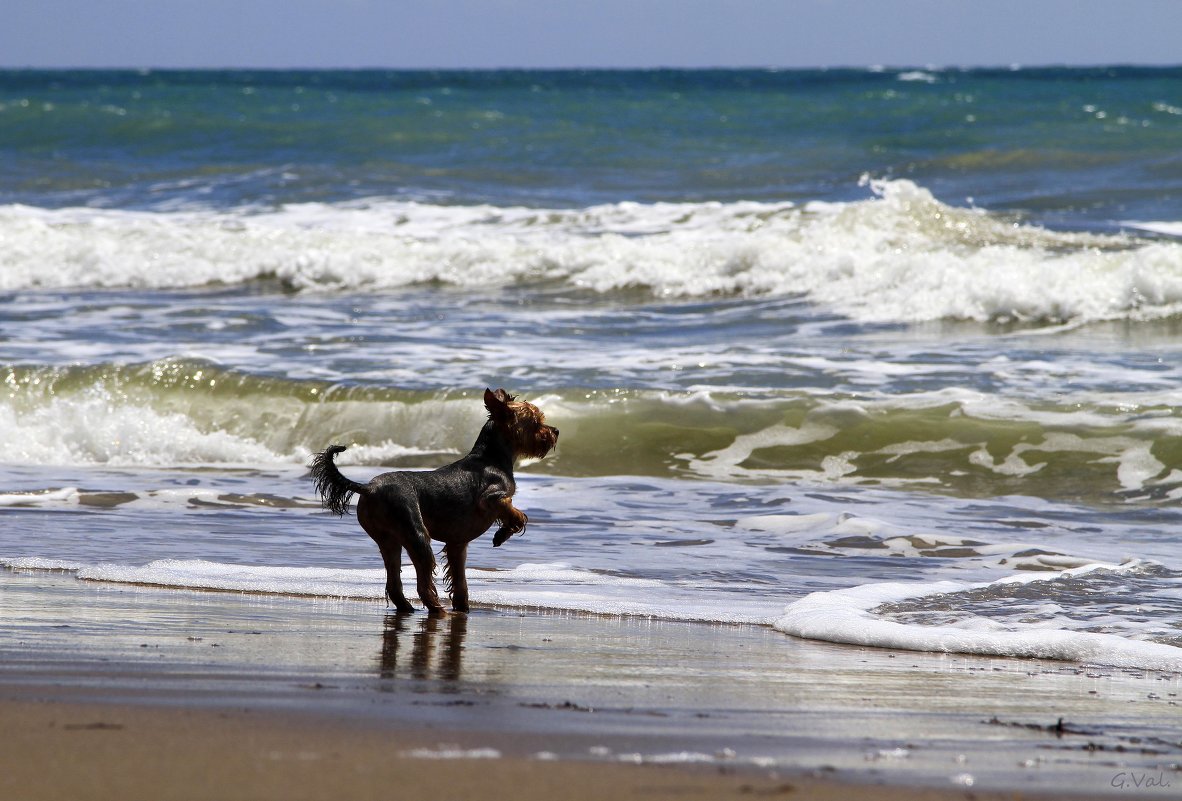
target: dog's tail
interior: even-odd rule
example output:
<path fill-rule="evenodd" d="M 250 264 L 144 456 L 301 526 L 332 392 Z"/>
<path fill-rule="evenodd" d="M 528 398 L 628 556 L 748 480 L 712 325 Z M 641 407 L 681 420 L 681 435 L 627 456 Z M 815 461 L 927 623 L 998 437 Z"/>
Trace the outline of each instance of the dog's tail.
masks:
<path fill-rule="evenodd" d="M 346 450 L 346 445 L 333 445 L 315 456 L 310 465 L 311 477 L 322 500 L 325 509 L 339 516 L 343 516 L 348 512 L 350 498 L 355 493 L 364 492 L 366 485 L 348 479 L 341 474 L 334 461 L 335 455 Z"/>

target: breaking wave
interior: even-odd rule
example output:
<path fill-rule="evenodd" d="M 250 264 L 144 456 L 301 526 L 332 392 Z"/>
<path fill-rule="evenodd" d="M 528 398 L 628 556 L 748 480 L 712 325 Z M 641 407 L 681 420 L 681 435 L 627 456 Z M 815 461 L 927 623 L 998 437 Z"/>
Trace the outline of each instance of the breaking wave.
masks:
<path fill-rule="evenodd" d="M 571 476 L 644 475 L 766 482 L 797 480 L 933 489 L 973 497 L 1011 494 L 1172 502 L 1182 497 L 1182 428 L 1175 393 L 1163 390 L 1072 397 L 1069 402 L 1021 402 L 956 389 L 898 394 L 821 397 L 806 391 L 767 392 L 759 396 L 702 392 L 571 390 L 533 397 L 564 432 L 559 450 L 532 469 Z M 6 443 L 6 461 L 13 464 L 142 466 L 299 465 L 331 443 L 346 444 L 341 464 L 437 466 L 468 450 L 486 414 L 475 393 L 425 392 L 259 376 L 199 361 L 172 359 L 133 365 L 11 366 L 0 370 L 0 434 Z"/>
<path fill-rule="evenodd" d="M 173 289 L 274 281 L 290 291 L 377 291 L 424 284 L 482 287 L 537 284 L 600 294 L 636 290 L 667 298 L 797 295 L 856 320 L 903 322 L 941 320 L 1076 322 L 1161 319 L 1182 313 L 1182 243 L 1125 236 L 1054 232 L 979 210 L 946 205 L 912 181 L 868 181 L 872 197 L 850 203 L 620 203 L 568 210 L 483 206 L 446 206 L 396 201 L 288 205 L 277 210 L 143 212 L 89 209 L 46 210 L 22 206 L 0 207 L 0 291 L 71 287 Z"/>

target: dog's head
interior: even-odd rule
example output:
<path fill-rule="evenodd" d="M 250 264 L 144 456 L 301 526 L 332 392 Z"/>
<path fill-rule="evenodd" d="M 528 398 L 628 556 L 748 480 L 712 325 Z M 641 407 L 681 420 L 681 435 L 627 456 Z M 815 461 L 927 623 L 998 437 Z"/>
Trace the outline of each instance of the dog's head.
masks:
<path fill-rule="evenodd" d="M 486 389 L 484 399 L 491 420 L 499 429 L 518 457 L 542 458 L 555 447 L 559 434 L 558 429 L 545 424 L 543 412 L 531 403 L 517 400 L 503 389 L 496 390 Z"/>

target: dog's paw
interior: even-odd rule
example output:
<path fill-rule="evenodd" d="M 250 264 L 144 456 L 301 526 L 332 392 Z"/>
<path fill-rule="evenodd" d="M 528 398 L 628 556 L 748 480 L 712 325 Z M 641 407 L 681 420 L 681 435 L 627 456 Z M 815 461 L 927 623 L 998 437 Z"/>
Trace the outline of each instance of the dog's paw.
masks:
<path fill-rule="evenodd" d="M 495 532 L 493 543 L 494 547 L 498 547 L 514 535 L 525 531 L 528 521 L 528 516 L 523 512 L 511 507 L 509 511 L 516 513 L 507 519 L 502 517 L 502 526 Z"/>

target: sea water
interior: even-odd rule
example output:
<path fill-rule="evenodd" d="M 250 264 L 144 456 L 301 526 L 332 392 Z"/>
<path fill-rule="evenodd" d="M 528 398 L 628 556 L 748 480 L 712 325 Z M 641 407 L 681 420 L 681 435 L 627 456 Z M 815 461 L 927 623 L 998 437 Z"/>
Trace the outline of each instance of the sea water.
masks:
<path fill-rule="evenodd" d="M 383 573 L 376 549 L 356 524 L 322 512 L 304 468 L 312 454 L 339 441 L 342 471 L 360 481 L 387 469 L 430 469 L 467 452 L 483 420 L 482 389 L 501 387 L 539 404 L 563 434 L 555 454 L 521 467 L 517 504 L 531 516 L 528 531 L 495 551 L 487 538 L 473 542 L 468 568 L 474 603 L 772 626 L 788 635 L 842 643 L 1182 670 L 1182 345 L 1182 70 L 1101 69 L 554 72 L 0 72 L 0 565 L 18 571 L 65 570 L 80 580 L 382 601 Z"/>

